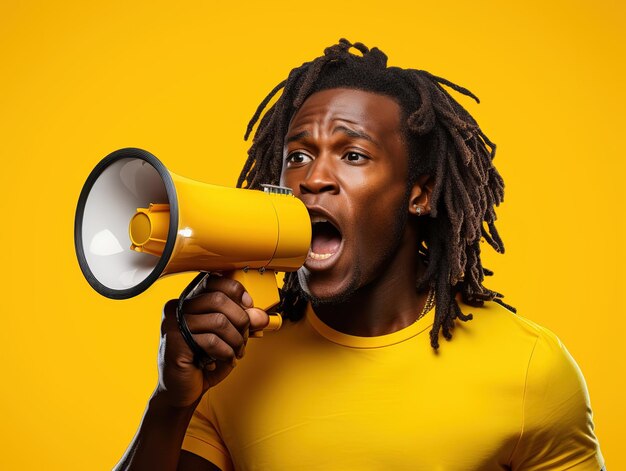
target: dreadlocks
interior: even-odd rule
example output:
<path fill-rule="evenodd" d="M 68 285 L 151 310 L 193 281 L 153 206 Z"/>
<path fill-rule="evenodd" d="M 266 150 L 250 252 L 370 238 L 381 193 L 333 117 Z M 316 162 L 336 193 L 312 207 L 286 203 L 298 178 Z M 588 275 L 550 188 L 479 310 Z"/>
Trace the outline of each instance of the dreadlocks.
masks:
<path fill-rule="evenodd" d="M 455 318 L 466 322 L 473 316 L 463 314 L 456 299 L 458 292 L 466 304 L 480 306 L 486 301 L 495 301 L 513 310 L 501 300 L 502 295 L 483 286 L 484 277 L 493 273 L 482 266 L 480 255 L 481 237 L 500 254 L 505 249 L 495 226 L 495 209 L 503 200 L 503 180 L 492 163 L 496 147 L 482 131 L 472 116 L 449 95 L 444 86 L 479 101 L 469 90 L 422 70 L 387 67 L 387 56 L 377 48 L 370 49 L 361 43 L 353 43 L 341 38 L 338 44 L 325 49 L 324 55 L 293 69 L 286 80 L 278 84 L 261 103 L 249 123 L 245 135 L 247 141 L 256 123 L 260 120 L 237 186 L 256 189 L 263 183 L 277 184 L 280 178 L 284 140 L 291 118 L 309 96 L 317 91 L 334 88 L 353 88 L 393 97 L 401 106 L 404 137 L 409 150 L 409 185 L 421 175 L 429 175 L 433 180 L 430 218 L 425 218 L 416 248 L 427 268 L 416 282 L 417 289 L 434 288 L 436 304 L 434 324 L 430 334 L 431 346 L 437 350 L 439 331 L 450 341 Z M 288 273 L 283 286 L 281 308 L 286 318 L 296 320 L 302 317 L 306 303 L 296 273 Z M 282 88 L 282 93 L 273 106 L 263 113 L 270 101 Z M 358 50 L 361 54 L 352 54 L 351 48 Z"/>

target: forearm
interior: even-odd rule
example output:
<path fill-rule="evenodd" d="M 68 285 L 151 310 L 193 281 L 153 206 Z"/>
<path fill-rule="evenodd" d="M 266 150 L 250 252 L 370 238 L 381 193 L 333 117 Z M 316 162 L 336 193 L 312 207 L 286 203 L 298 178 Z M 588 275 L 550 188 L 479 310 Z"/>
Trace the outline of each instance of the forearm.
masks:
<path fill-rule="evenodd" d="M 146 469 L 155 470 L 176 470 L 185 433 L 197 402 L 187 407 L 173 407 L 165 403 L 162 398 L 155 392 L 150 398 L 140 426 L 136 434 L 121 460 L 113 470 L 118 471 L 142 470 Z"/>

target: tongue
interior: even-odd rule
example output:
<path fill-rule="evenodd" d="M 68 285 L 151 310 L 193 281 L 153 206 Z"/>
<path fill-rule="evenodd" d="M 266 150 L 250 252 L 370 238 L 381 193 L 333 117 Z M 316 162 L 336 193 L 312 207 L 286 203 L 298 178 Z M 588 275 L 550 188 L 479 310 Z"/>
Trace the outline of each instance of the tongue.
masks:
<path fill-rule="evenodd" d="M 341 241 L 341 237 L 335 228 L 330 223 L 319 223 L 314 225 L 311 246 L 311 251 L 317 254 L 335 254 L 339 248 Z"/>

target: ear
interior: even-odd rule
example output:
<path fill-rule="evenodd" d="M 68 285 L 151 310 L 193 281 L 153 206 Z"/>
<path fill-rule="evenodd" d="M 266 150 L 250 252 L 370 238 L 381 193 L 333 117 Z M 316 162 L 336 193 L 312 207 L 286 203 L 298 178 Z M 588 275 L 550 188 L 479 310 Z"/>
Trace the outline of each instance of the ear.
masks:
<path fill-rule="evenodd" d="M 431 213 L 430 200 L 434 182 L 430 175 L 423 174 L 419 177 L 411 189 L 409 201 L 409 213 L 416 216 L 421 216 Z"/>

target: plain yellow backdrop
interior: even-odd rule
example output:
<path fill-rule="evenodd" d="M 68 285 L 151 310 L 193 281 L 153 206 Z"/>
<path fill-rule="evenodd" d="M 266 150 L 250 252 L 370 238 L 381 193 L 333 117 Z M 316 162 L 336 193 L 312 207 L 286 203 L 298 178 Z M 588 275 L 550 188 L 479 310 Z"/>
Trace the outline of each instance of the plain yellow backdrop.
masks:
<path fill-rule="evenodd" d="M 294 67 L 315 57 L 341 37 L 383 49 L 393 65 L 425 69 L 469 88 L 483 100 L 480 106 L 463 97 L 459 98 L 499 147 L 496 162 L 507 183 L 506 200 L 499 213 L 499 227 L 508 249 L 504 257 L 485 252 L 486 264 L 497 273 L 488 285 L 504 293 L 520 314 L 556 331 L 577 360 L 586 377 L 595 414 L 596 428 L 609 469 L 626 469 L 626 453 L 620 439 L 626 413 L 623 401 L 625 344 L 622 334 L 625 310 L 624 159 L 625 8 L 618 0 L 501 2 L 493 1 L 405 2 L 228 2 L 211 0 L 178 2 L 47 2 L 4 0 L 0 6 L 0 112 L 2 289 L 0 404 L 0 469 L 111 469 L 130 441 L 155 382 L 161 305 L 177 295 L 192 275 L 181 275 L 161 280 L 140 297 L 116 302 L 95 294 L 80 274 L 73 249 L 73 220 L 77 198 L 86 176 L 101 158 L 118 147 L 137 146 L 153 152 L 175 173 L 219 185 L 233 185 L 248 148 L 242 138 L 247 121 L 264 95 Z"/>

